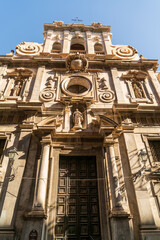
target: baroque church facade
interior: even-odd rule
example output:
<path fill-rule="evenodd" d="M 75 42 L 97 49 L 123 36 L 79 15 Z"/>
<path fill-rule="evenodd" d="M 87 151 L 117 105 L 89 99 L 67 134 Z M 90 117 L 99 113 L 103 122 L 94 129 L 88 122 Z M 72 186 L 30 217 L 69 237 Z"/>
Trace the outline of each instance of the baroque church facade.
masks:
<path fill-rule="evenodd" d="M 0 239 L 7 240 L 60 240 L 64 239 L 75 240 L 156 240 L 160 239 L 160 110 L 160 86 L 156 71 L 158 65 L 157 60 L 147 59 L 140 55 L 134 47 L 126 45 L 113 45 L 111 41 L 112 36 L 109 26 L 105 26 L 100 23 L 93 23 L 89 26 L 80 23 L 66 24 L 55 21 L 53 23 L 44 25 L 44 43 L 23 42 L 16 46 L 16 54 L 10 53 L 0 57 L 0 202 Z"/>

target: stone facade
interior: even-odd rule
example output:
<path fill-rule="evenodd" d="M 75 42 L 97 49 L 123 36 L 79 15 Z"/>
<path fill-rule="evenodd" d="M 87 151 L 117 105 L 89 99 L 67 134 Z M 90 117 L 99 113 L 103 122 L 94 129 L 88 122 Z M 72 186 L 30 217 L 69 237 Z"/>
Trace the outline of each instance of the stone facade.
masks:
<path fill-rule="evenodd" d="M 16 48 L 16 54 L 11 53 L 0 57 L 0 165 L 0 239 L 9 240 L 49 240 L 74 239 L 133 240 L 160 240 L 160 151 L 158 146 L 160 142 L 160 86 L 156 71 L 158 65 L 157 60 L 150 60 L 139 56 L 136 49 L 131 46 L 121 45 L 112 45 L 111 40 L 112 36 L 109 26 L 105 26 L 100 23 L 94 23 L 90 26 L 78 23 L 68 24 L 56 21 L 51 24 L 44 24 L 44 43 L 22 42 Z M 17 150 L 18 155 L 14 161 L 9 160 L 8 153 L 14 146 Z M 147 154 L 146 162 L 140 158 Z"/>

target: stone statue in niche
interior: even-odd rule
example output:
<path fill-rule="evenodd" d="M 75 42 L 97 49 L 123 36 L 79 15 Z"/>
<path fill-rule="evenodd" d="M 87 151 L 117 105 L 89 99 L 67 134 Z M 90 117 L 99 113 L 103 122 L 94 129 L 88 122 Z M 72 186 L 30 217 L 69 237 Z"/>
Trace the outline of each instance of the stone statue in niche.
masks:
<path fill-rule="evenodd" d="M 20 94 L 22 87 L 23 82 L 19 80 L 17 82 L 16 80 L 12 89 L 11 88 L 10 96 L 20 96 Z"/>
<path fill-rule="evenodd" d="M 78 130 L 82 129 L 83 116 L 81 112 L 77 109 L 76 110 L 73 114 L 73 119 L 74 125 L 73 130 Z"/>
<path fill-rule="evenodd" d="M 132 84 L 134 92 L 136 98 L 145 98 L 143 90 L 140 84 L 139 84 L 135 82 L 132 83 Z"/>

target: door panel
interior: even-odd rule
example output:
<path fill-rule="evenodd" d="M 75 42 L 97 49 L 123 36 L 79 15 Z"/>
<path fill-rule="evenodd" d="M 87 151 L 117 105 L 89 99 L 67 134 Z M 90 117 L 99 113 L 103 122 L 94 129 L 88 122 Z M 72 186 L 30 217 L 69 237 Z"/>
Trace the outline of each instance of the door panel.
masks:
<path fill-rule="evenodd" d="M 60 156 L 59 169 L 58 191 L 57 202 L 56 221 L 55 232 L 55 239 L 58 240 L 64 239 L 69 240 L 101 240 L 100 229 L 99 209 L 98 202 L 97 175 L 96 170 L 96 158 L 93 156 Z"/>

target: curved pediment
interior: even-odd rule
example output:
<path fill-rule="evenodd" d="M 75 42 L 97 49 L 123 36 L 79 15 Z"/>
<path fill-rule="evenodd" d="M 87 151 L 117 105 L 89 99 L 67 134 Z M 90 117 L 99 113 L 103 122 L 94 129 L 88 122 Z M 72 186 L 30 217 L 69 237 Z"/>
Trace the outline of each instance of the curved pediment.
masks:
<path fill-rule="evenodd" d="M 99 115 L 100 120 L 101 124 L 101 126 L 107 126 L 114 127 L 114 128 L 118 126 L 118 122 L 117 124 L 114 120 L 103 115 Z"/>

